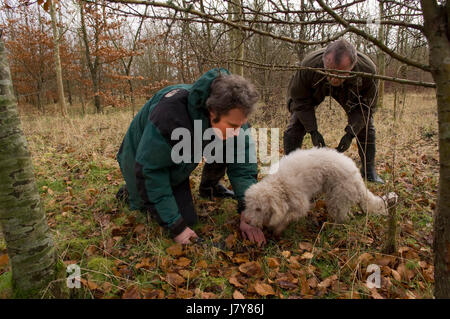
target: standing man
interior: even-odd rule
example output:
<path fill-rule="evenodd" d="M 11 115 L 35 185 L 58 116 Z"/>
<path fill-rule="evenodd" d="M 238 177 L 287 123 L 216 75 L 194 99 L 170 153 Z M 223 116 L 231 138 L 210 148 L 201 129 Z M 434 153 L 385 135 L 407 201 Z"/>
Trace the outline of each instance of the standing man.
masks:
<path fill-rule="evenodd" d="M 355 76 L 345 79 L 328 76 L 312 70 L 303 69 L 297 71 L 290 81 L 287 94 L 288 100 L 288 107 L 291 114 L 290 122 L 284 134 L 284 151 L 286 155 L 294 150 L 301 147 L 303 139 L 306 133 L 310 134 L 313 145 L 317 147 L 326 147 L 323 136 L 318 132 L 315 110 L 320 103 L 324 100 L 325 96 L 332 96 L 344 109 L 348 118 L 348 124 L 345 128 L 345 133 L 336 149 L 340 152 L 346 151 L 350 146 L 355 136 L 362 165 L 360 173 L 370 181 L 380 183 L 385 183 L 376 173 L 375 164 L 375 129 L 373 121 L 373 113 L 376 108 L 378 83 L 376 79 Z M 370 58 L 362 53 L 356 51 L 354 47 L 343 38 L 329 44 L 326 48 L 320 49 L 309 54 L 302 61 L 301 66 L 316 68 L 323 68 L 331 70 L 354 71 L 376 74 L 376 67 Z M 345 73 L 338 73 L 338 75 L 349 76 Z"/>
<path fill-rule="evenodd" d="M 207 128 L 211 130 L 221 145 L 225 144 L 225 140 L 237 138 L 248 128 L 247 117 L 253 110 L 258 99 L 258 95 L 254 86 L 242 77 L 230 74 L 226 69 L 214 69 L 207 72 L 192 85 L 183 84 L 170 86 L 159 91 L 145 104 L 132 121 L 120 148 L 117 157 L 126 185 L 120 189 L 116 197 L 123 200 L 128 200 L 131 209 L 150 213 L 160 225 L 168 229 L 176 242 L 184 244 L 191 243 L 190 239 L 198 236 L 191 228 L 197 222 L 197 216 L 193 202 L 189 180 L 189 176 L 202 159 L 204 150 L 210 141 L 202 139 Z M 200 196 L 235 196 L 238 200 L 238 213 L 244 209 L 244 193 L 248 187 L 257 182 L 257 163 L 250 161 L 250 157 L 256 158 L 256 153 L 252 139 L 248 136 L 245 143 L 234 143 L 234 154 L 243 153 L 247 154 L 244 162 L 228 161 L 224 159 L 211 163 L 206 163 L 203 170 L 200 188 Z M 265 241 L 263 232 L 241 220 L 240 227 L 243 237 L 261 244 Z M 174 151 L 179 143 L 179 132 L 188 132 L 189 140 L 184 145 L 193 146 L 185 148 L 181 157 Z M 231 192 L 219 183 L 226 171 L 234 191 Z"/>

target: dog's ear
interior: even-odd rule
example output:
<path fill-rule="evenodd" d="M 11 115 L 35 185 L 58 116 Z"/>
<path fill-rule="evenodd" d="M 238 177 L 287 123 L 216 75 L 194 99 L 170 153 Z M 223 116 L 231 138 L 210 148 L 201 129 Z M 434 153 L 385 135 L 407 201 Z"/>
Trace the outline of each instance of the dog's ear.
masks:
<path fill-rule="evenodd" d="M 289 206 L 287 202 L 276 196 L 270 196 L 270 203 L 268 207 L 269 213 L 268 211 L 267 217 L 268 219 L 266 223 L 272 230 L 278 230 L 276 231 L 279 235 L 284 230 L 285 226 L 282 226 L 288 223 L 285 219 L 289 218 L 288 213 Z"/>

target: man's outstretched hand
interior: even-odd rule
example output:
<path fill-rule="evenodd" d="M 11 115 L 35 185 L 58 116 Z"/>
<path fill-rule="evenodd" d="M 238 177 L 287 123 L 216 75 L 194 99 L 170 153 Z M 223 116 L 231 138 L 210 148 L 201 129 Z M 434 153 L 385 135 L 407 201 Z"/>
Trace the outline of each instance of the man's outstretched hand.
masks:
<path fill-rule="evenodd" d="M 341 138 L 341 140 L 337 148 L 335 149 L 339 152 L 345 152 L 350 146 L 352 142 L 353 138 L 353 137 L 351 134 L 347 133 Z"/>
<path fill-rule="evenodd" d="M 318 147 L 326 147 L 326 145 L 323 137 L 316 129 L 315 131 L 311 131 L 310 133 L 313 146 Z"/>
<path fill-rule="evenodd" d="M 262 245 L 266 244 L 266 240 L 264 234 L 261 229 L 258 228 L 251 225 L 246 222 L 242 214 L 241 217 L 240 228 L 243 238 L 257 243 L 259 248 Z"/>
<path fill-rule="evenodd" d="M 185 227 L 187 228 L 173 239 L 176 243 L 183 244 L 189 244 L 191 243 L 190 238 L 196 238 L 198 237 L 196 233 L 191 229 L 189 227 Z"/>

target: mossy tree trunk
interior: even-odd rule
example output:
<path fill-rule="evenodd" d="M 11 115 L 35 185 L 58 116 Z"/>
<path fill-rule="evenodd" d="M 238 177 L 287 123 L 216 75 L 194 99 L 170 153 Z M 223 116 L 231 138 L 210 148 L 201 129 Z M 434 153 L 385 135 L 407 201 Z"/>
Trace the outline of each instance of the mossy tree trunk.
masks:
<path fill-rule="evenodd" d="M 435 273 L 435 298 L 450 298 L 450 186 L 450 5 L 447 1 L 442 5 L 438 5 L 435 0 L 421 0 L 424 19 L 425 33 L 428 41 L 430 53 L 429 56 L 429 62 L 432 69 L 431 71 L 437 88 L 436 93 L 438 109 L 439 144 L 440 166 L 439 191 L 437 208 L 435 212 L 434 221 L 434 244 L 433 242 Z"/>
<path fill-rule="evenodd" d="M 40 297 L 40 291 L 46 288 L 50 281 L 55 280 L 56 270 L 56 262 L 54 245 L 50 235 L 46 217 L 40 202 L 40 197 L 35 182 L 32 163 L 26 140 L 23 134 L 17 108 L 17 104 L 13 94 L 12 84 L 7 56 L 3 42 L 0 37 L 0 223 L 6 243 L 12 270 L 13 286 L 17 297 Z"/>

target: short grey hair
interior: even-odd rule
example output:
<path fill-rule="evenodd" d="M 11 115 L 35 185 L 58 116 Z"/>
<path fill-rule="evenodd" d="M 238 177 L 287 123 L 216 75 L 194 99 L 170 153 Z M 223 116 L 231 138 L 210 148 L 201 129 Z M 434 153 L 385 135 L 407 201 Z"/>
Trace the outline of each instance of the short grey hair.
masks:
<path fill-rule="evenodd" d="M 339 39 L 329 44 L 326 48 L 323 54 L 323 61 L 325 65 L 326 58 L 329 54 L 333 54 L 333 60 L 335 65 L 339 65 L 342 61 L 343 57 L 348 56 L 350 59 L 353 68 L 357 61 L 357 52 L 354 46 L 344 39 Z"/>
<path fill-rule="evenodd" d="M 217 115 L 215 121 L 219 121 L 220 117 L 228 113 L 232 109 L 237 108 L 241 109 L 246 116 L 247 116 L 254 111 L 255 105 L 259 98 L 258 92 L 253 84 L 244 78 L 238 75 L 229 75 L 221 74 L 213 81 L 210 88 L 211 92 L 206 102 L 207 109 L 213 112 Z"/>

